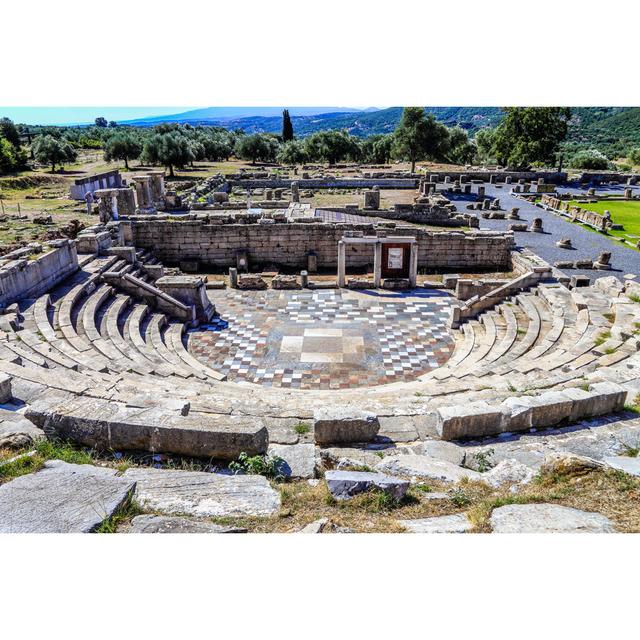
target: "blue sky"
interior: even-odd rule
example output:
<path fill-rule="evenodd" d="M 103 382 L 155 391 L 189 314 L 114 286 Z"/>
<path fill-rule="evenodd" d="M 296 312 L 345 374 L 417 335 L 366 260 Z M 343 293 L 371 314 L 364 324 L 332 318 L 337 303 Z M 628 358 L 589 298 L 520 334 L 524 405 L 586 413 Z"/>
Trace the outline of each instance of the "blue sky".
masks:
<path fill-rule="evenodd" d="M 0 106 L 0 117 L 7 117 L 17 123 L 32 124 L 83 124 L 93 122 L 96 117 L 102 116 L 110 120 L 125 120 L 150 116 L 175 114 L 195 108 L 186 106 L 176 107 L 4 107 Z"/>

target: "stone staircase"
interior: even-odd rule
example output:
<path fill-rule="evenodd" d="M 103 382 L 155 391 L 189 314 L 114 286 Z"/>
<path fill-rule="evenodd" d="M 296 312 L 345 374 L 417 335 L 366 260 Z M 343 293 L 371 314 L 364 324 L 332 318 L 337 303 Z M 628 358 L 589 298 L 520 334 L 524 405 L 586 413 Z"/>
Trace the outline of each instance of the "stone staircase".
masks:
<path fill-rule="evenodd" d="M 571 291 L 558 284 L 542 283 L 530 291 L 518 293 L 462 325 L 455 333 L 456 346 L 449 363 L 411 383 L 394 383 L 364 390 L 306 391 L 267 388 L 245 383 L 226 382 L 224 376 L 195 359 L 185 346 L 186 325 L 104 280 L 104 273 L 118 273 L 147 282 L 142 262 L 131 264 L 115 256 L 81 258 L 81 269 L 42 297 L 20 302 L 21 325 L 5 323 L 0 331 L 0 370 L 12 378 L 13 397 L 29 406 L 27 414 L 50 430 L 92 446 L 204 455 L 236 456 L 240 446 L 265 450 L 269 443 L 298 441 L 294 428 L 301 420 L 313 425 L 315 412 L 324 407 L 340 408 L 342 421 L 357 433 L 358 416 L 365 412 L 379 422 L 378 436 L 389 441 L 449 436 L 434 430 L 444 411 L 453 406 L 465 408 L 484 402 L 484 413 L 472 414 L 465 424 L 478 424 L 478 415 L 498 415 L 497 407 L 550 393 L 564 393 L 562 421 L 606 392 L 616 403 L 599 405 L 614 408 L 640 391 L 640 305 L 627 298 L 622 287 L 605 278 L 589 287 Z M 472 425 L 468 431 L 454 431 L 455 437 L 478 436 Z M 506 426 L 494 421 L 491 428 L 495 434 Z M 597 387 L 606 381 L 618 387 Z M 515 425 L 510 412 L 508 424 Z"/>

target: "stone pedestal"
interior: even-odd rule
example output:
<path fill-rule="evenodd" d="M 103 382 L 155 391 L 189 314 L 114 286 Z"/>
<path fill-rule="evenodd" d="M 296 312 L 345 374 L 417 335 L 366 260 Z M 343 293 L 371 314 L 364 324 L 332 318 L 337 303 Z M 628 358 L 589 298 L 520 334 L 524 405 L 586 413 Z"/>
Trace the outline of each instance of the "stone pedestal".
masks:
<path fill-rule="evenodd" d="M 195 317 L 200 322 L 208 322 L 215 313 L 215 308 L 211 302 L 207 297 L 205 283 L 203 278 L 199 276 L 183 276 L 164 276 L 155 281 L 155 286 L 160 290 L 176 299 L 180 302 L 195 309 Z"/>
<path fill-rule="evenodd" d="M 237 269 L 232 267 L 233 268 L 229 268 L 229 284 L 230 288 L 238 289 L 238 273 Z"/>
<path fill-rule="evenodd" d="M 346 268 L 346 257 L 345 244 L 342 240 L 338 242 L 338 270 L 337 279 L 338 287 L 345 287 L 346 276 L 345 272 Z"/>
<path fill-rule="evenodd" d="M 378 210 L 380 206 L 380 193 L 379 188 L 375 187 L 373 189 L 365 191 L 364 198 L 364 208 Z"/>
<path fill-rule="evenodd" d="M 374 246 L 374 288 L 380 288 L 381 283 L 382 253 L 382 242 L 376 242 Z"/>

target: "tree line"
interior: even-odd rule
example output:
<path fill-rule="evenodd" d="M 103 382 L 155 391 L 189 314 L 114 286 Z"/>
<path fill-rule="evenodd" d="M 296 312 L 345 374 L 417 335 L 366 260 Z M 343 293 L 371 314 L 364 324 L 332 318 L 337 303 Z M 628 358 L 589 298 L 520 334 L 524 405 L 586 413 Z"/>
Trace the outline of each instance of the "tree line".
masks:
<path fill-rule="evenodd" d="M 284 109 L 281 135 L 262 133 L 247 134 L 240 130 L 231 131 L 220 127 L 162 124 L 152 128 L 124 126 L 98 118 L 92 127 L 29 127 L 26 133 L 36 136 L 29 148 L 34 159 L 55 168 L 76 159 L 78 149 L 102 149 L 106 161 L 122 160 L 127 168 L 135 160 L 146 165 L 164 165 L 173 176 L 174 169 L 187 167 L 197 161 L 223 161 L 233 157 L 249 161 L 292 165 L 316 162 L 334 164 L 345 161 L 372 164 L 386 164 L 393 160 L 409 161 L 413 172 L 418 161 L 434 161 L 454 164 L 493 163 L 516 170 L 565 164 L 579 168 L 604 168 L 598 163 L 610 163 L 602 154 L 581 151 L 571 155 L 561 153 L 567 135 L 571 109 L 559 107 L 526 107 L 504 108 L 504 116 L 496 128 L 480 129 L 472 140 L 462 128 L 444 126 L 421 107 L 406 107 L 393 133 L 359 138 L 344 130 L 323 130 L 302 138 L 296 138 L 289 112 Z M 24 145 L 25 126 L 14 126 L 8 119 L 0 120 L 0 172 L 16 171 L 28 164 Z M 630 150 L 629 157 L 640 160 L 640 150 Z"/>

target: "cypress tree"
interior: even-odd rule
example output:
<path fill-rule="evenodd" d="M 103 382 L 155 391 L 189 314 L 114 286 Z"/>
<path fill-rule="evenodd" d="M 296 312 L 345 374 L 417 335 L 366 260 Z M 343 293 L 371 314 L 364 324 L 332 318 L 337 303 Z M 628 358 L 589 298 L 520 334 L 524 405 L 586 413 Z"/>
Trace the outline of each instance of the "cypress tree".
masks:
<path fill-rule="evenodd" d="M 293 140 L 294 136 L 292 123 L 287 109 L 284 109 L 283 112 L 282 137 L 283 142 L 285 142 Z"/>

